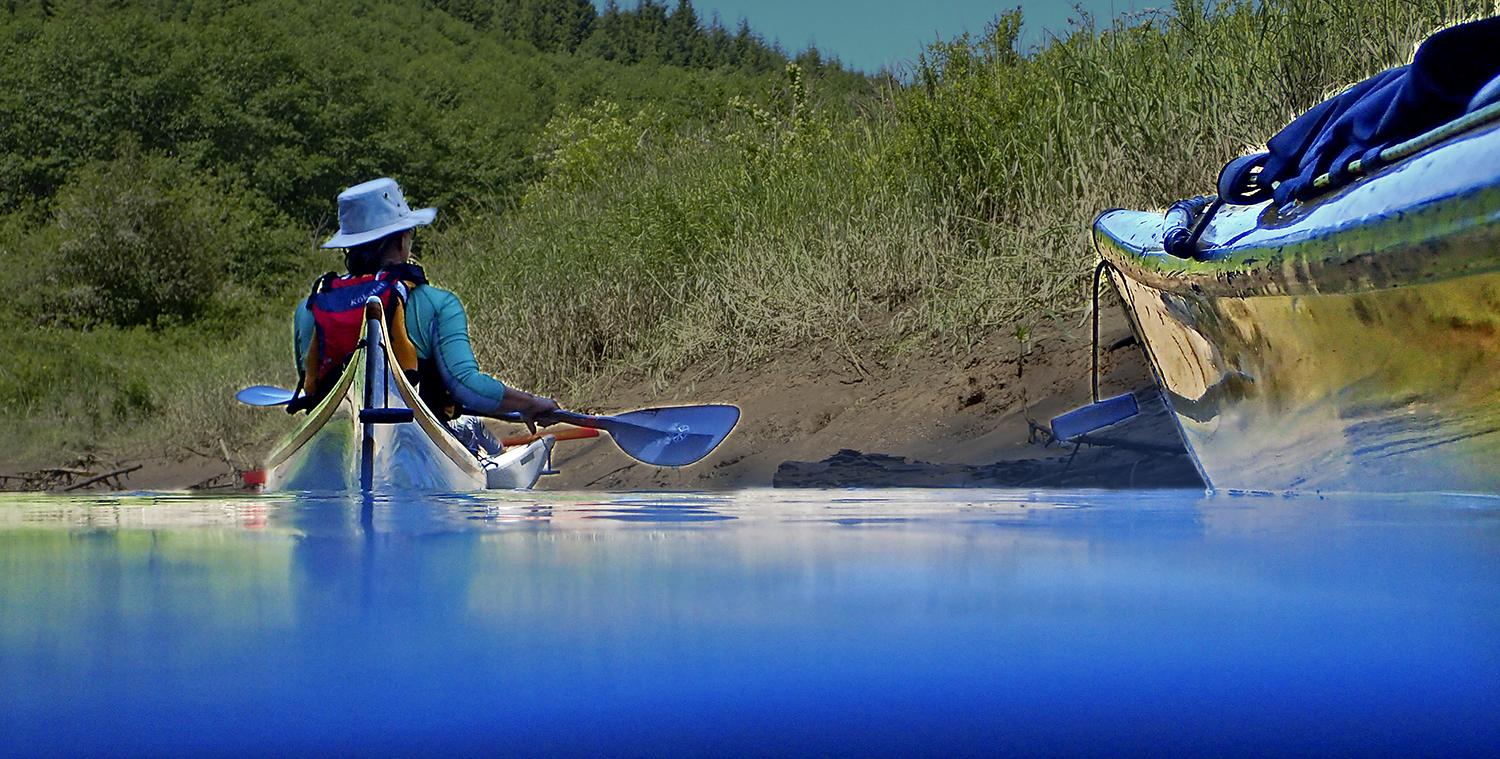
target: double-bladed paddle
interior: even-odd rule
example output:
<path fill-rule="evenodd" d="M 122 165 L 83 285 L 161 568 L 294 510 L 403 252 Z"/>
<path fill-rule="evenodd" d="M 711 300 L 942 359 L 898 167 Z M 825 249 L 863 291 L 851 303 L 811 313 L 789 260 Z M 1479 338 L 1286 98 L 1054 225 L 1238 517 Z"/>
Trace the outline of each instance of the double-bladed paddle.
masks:
<path fill-rule="evenodd" d="M 733 405 L 709 404 L 644 409 L 611 416 L 582 414 L 564 410 L 553 412 L 552 417 L 558 421 L 581 427 L 595 428 L 607 432 L 622 451 L 633 458 L 649 464 L 672 467 L 686 466 L 704 458 L 724 440 L 740 419 L 740 409 Z"/>
<path fill-rule="evenodd" d="M 245 388 L 236 393 L 235 398 L 242 403 L 253 406 L 266 407 L 284 405 L 293 398 L 293 391 L 278 387 L 266 385 L 257 385 Z"/>
<path fill-rule="evenodd" d="M 551 415 L 559 422 L 606 431 L 624 453 L 644 463 L 670 467 L 686 466 L 704 458 L 724 440 L 738 422 L 741 412 L 735 405 L 709 404 L 642 409 L 617 415 L 592 415 L 560 410 Z M 292 399 L 293 391 L 273 386 L 258 385 L 243 389 L 236 394 L 237 400 L 248 405 L 263 407 L 284 405 Z M 511 413 L 498 417 L 508 421 L 524 421 L 520 414 Z"/>

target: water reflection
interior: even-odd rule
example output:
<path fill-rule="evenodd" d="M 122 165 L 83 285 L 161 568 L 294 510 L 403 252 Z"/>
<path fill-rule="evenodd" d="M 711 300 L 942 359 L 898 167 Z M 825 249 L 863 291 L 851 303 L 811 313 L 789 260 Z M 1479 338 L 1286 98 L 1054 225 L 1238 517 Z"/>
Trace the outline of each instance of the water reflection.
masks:
<path fill-rule="evenodd" d="M 0 727 L 5 744 L 29 752 L 470 751 L 903 753 L 1037 748 L 1074 752 L 1416 749 L 1472 751 L 1500 747 L 1494 713 L 1500 694 L 1500 509 L 1493 500 L 1455 497 L 1343 498 L 1205 498 L 1199 493 L 952 491 L 753 491 L 735 494 L 489 494 L 412 500 L 273 497 L 202 498 L 145 494 L 72 499 L 26 496 L 0 502 Z"/>

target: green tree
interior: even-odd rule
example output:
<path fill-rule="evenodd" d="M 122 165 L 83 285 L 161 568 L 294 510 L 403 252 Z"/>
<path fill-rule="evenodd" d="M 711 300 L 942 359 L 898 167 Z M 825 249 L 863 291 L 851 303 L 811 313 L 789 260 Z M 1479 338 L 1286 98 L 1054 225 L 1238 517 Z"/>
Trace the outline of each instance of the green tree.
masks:
<path fill-rule="evenodd" d="M 85 166 L 61 189 L 54 218 L 61 238 L 55 273 L 64 307 L 52 312 L 79 326 L 103 323 L 125 326 L 144 325 L 154 328 L 191 321 L 202 314 L 230 281 L 226 274 L 273 277 L 296 269 L 300 235 L 287 238 L 284 224 L 250 196 L 163 154 L 144 152 L 128 141 L 117 159 Z"/>
<path fill-rule="evenodd" d="M 664 36 L 665 40 L 664 61 L 670 64 L 681 66 L 694 66 L 702 63 L 702 45 L 699 21 L 690 0 L 678 0 L 677 6 L 668 17 Z"/>
<path fill-rule="evenodd" d="M 617 0 L 607 0 L 603 10 L 591 25 L 589 34 L 577 49 L 580 54 L 601 58 L 610 61 L 622 60 L 625 56 L 624 35 L 624 21 Z"/>
<path fill-rule="evenodd" d="M 705 65 L 714 67 L 728 65 L 732 65 L 732 39 L 723 24 L 719 15 L 716 11 L 712 17 L 705 38 Z"/>
<path fill-rule="evenodd" d="M 635 12 L 634 31 L 638 61 L 658 63 L 666 62 L 668 13 L 665 5 L 657 0 L 641 0 Z"/>

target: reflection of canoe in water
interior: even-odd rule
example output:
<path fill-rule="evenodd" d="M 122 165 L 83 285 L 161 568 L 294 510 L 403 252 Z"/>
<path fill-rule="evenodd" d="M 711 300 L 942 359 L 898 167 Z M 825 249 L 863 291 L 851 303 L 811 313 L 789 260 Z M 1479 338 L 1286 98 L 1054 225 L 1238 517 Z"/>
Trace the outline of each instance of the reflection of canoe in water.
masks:
<path fill-rule="evenodd" d="M 375 350 L 359 347 L 331 391 L 307 417 L 301 426 L 275 448 L 266 464 L 267 490 L 460 492 L 491 488 L 531 488 L 545 469 L 554 438 L 548 436 L 507 450 L 492 460 L 481 461 L 459 442 L 419 399 L 416 392 L 400 371 L 390 372 L 392 350 L 385 336 L 384 319 L 377 301 L 366 309 L 364 344 L 377 345 Z"/>
<path fill-rule="evenodd" d="M 1436 490 L 1500 493 L 1500 123 L 1493 113 L 1475 113 L 1468 129 L 1448 128 L 1407 143 L 1408 157 L 1319 197 L 1280 208 L 1271 200 L 1258 205 L 1222 207 L 1206 222 L 1196 257 L 1181 258 L 1164 253 L 1164 215 L 1112 210 L 1096 220 L 1094 235 L 1206 482 L 1219 489 L 1395 491 Z"/>

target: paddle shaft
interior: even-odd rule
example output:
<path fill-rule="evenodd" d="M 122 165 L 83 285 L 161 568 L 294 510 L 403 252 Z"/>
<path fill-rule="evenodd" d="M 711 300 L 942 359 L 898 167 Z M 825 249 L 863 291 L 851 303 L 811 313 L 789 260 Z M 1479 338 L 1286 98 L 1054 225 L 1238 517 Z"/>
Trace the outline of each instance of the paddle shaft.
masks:
<path fill-rule="evenodd" d="M 627 455 L 645 463 L 661 466 L 683 466 L 700 460 L 719 445 L 737 423 L 740 413 L 737 407 L 719 404 L 644 409 L 613 416 L 583 414 L 560 409 L 549 413 L 550 420 L 608 432 L 613 442 Z M 528 421 L 520 413 L 510 413 L 500 417 L 514 421 Z"/>
<path fill-rule="evenodd" d="M 637 429 L 646 429 L 658 434 L 669 434 L 653 428 L 643 426 L 615 416 L 593 415 L 559 409 L 551 413 L 552 420 L 582 428 L 597 430 L 613 433 L 621 427 L 626 426 Z"/>
<path fill-rule="evenodd" d="M 608 431 L 610 423 L 616 421 L 614 418 L 606 416 L 598 416 L 558 409 L 550 414 L 551 419 L 561 423 L 565 423 L 579 427 Z M 535 423 L 535 419 L 528 419 L 523 413 L 516 411 L 499 413 L 495 418 L 505 421 L 520 423 Z"/>
<path fill-rule="evenodd" d="M 599 430 L 592 428 L 575 428 L 563 430 L 551 430 L 535 433 L 530 433 L 510 436 L 501 439 L 501 443 L 506 447 L 529 444 L 546 436 L 550 436 L 559 441 L 598 438 L 601 434 Z"/>

